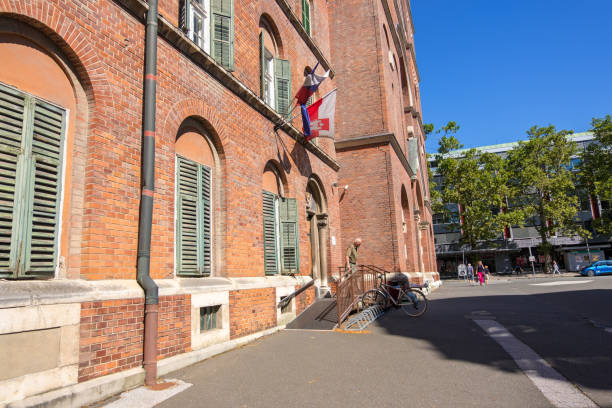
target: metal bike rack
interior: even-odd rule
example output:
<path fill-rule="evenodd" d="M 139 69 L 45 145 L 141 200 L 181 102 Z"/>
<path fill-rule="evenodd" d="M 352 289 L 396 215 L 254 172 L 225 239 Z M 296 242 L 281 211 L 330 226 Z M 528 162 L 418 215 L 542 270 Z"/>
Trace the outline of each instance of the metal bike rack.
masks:
<path fill-rule="evenodd" d="M 384 313 L 384 309 L 379 305 L 374 305 L 365 309 L 350 319 L 345 326 L 345 330 L 359 331 L 363 330 Z"/>

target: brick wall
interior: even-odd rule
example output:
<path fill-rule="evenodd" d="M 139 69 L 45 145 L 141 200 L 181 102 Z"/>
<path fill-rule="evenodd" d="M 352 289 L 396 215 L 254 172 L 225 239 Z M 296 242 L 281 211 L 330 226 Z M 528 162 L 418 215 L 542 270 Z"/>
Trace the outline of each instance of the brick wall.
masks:
<path fill-rule="evenodd" d="M 138 221 L 142 99 L 142 75 L 144 51 L 144 23 L 113 0 L 73 2 L 34 0 L 26 4 L 16 0 L 0 3 L 0 12 L 7 12 L 36 27 L 60 45 L 90 99 L 80 106 L 86 111 L 77 119 L 87 146 L 78 148 L 78 159 L 86 165 L 73 169 L 72 182 L 85 186 L 72 201 L 83 207 L 62 232 L 70 244 L 70 252 L 66 254 L 66 266 L 71 276 L 86 279 L 133 279 L 135 275 Z M 166 41 L 158 41 L 158 59 L 156 173 L 151 270 L 153 278 L 174 278 L 174 144 L 179 126 L 187 117 L 194 117 L 206 127 L 219 155 L 219 172 L 220 192 L 214 211 L 220 218 L 214 242 L 218 252 L 215 274 L 225 276 L 264 276 L 263 263 L 261 186 L 263 169 L 269 160 L 276 160 L 285 170 L 287 181 L 287 196 L 298 198 L 300 211 L 300 242 L 305 245 L 308 231 L 304 211 L 304 194 L 308 178 L 312 173 L 319 177 L 326 189 L 327 198 L 333 196 L 329 186 L 337 180 L 336 172 L 281 131 L 276 135 L 273 131 L 274 125 Z M 258 95 L 260 91 L 259 43 L 258 38 L 260 17 L 264 14 L 275 25 L 281 46 L 281 57 L 290 59 L 292 67 L 292 93 L 296 92 L 303 80 L 302 72 L 305 65 L 313 65 L 317 60 L 274 0 L 235 0 L 235 77 Z M 161 14 L 171 22 L 177 22 L 178 0 L 162 0 L 160 6 Z M 329 200 L 330 231 L 339 239 L 340 229 L 337 201 Z M 328 41 L 327 17 L 315 18 L 315 42 Z M 310 259 L 307 251 L 301 250 L 302 273 L 310 273 Z M 332 158 L 335 154 L 332 141 L 324 140 L 319 144 Z M 335 87 L 334 79 L 328 79 L 321 88 L 320 95 Z M 326 2 L 318 0 L 315 5 L 319 13 L 326 14 Z M 301 19 L 301 2 L 295 1 L 290 5 Z M 330 271 L 342 256 L 330 253 Z M 329 55 L 329 44 L 321 44 L 321 50 Z"/>
<path fill-rule="evenodd" d="M 81 313 L 79 363 L 78 378 L 79 382 L 140 366 L 142 362 L 144 303 L 144 299 L 124 299 L 81 303 Z"/>
<path fill-rule="evenodd" d="M 397 243 L 393 241 L 393 232 L 395 218 L 393 206 L 393 197 L 390 191 L 389 179 L 390 166 L 385 166 L 390 147 L 386 145 L 355 149 L 349 149 L 338 153 L 338 157 L 341 164 L 340 177 L 343 183 L 349 184 L 349 188 L 340 201 L 343 237 L 342 246 L 345 255 L 347 248 L 356 237 L 361 237 L 363 241 L 362 245 L 359 249 L 358 263 L 374 264 L 389 270 L 395 270 L 395 262 L 397 262 Z"/>
<path fill-rule="evenodd" d="M 342 140 L 349 137 L 379 133 L 385 130 L 385 113 L 382 108 L 383 100 L 383 90 L 380 86 L 381 56 L 380 39 L 377 34 L 377 26 L 376 17 L 370 0 L 344 0 L 346 1 L 329 3 L 333 29 L 331 33 L 332 57 L 337 73 L 336 83 L 339 90 L 337 97 L 336 126 L 337 133 L 336 140 Z M 364 120 L 356 120 L 356 118 L 367 118 Z"/>
<path fill-rule="evenodd" d="M 176 296 L 170 296 L 160 297 L 159 301 L 158 334 L 158 360 L 187 352 L 191 350 L 191 299 L 190 295 L 180 295 Z"/>
<path fill-rule="evenodd" d="M 303 312 L 304 310 L 314 302 L 315 298 L 315 288 L 311 287 L 297 296 L 295 299 L 296 311 L 296 316 Z M 295 286 L 295 290 L 299 290 L 300 286 Z"/>
<path fill-rule="evenodd" d="M 263 289 L 258 289 L 231 291 L 229 295 L 230 334 L 230 338 L 235 338 L 240 337 L 276 326 L 277 320 L 275 288 L 265 288 Z"/>

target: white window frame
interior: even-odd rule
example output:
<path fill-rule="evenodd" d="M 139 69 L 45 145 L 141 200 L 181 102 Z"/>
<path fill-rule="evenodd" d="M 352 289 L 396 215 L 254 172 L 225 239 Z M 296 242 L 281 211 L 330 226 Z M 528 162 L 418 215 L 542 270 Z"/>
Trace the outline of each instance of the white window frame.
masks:
<path fill-rule="evenodd" d="M 188 35 L 191 40 L 208 54 L 210 54 L 210 0 L 192 0 L 189 4 L 188 16 L 190 20 L 189 23 L 190 29 Z M 195 30 L 196 24 L 196 18 L 202 18 L 201 29 L 198 35 Z"/>
<path fill-rule="evenodd" d="M 264 59 L 265 63 L 264 78 L 264 88 L 265 96 L 264 94 L 265 101 L 268 105 L 274 109 L 276 109 L 275 98 L 275 92 L 274 69 L 274 55 L 268 49 L 264 47 Z"/>

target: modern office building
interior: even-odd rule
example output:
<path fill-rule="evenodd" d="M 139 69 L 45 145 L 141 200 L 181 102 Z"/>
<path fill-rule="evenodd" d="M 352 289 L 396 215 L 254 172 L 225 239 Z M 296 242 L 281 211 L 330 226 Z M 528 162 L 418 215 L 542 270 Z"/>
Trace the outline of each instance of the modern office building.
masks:
<path fill-rule="evenodd" d="M 437 259 L 440 275 L 452 276 L 457 274 L 457 266 L 474 253 L 496 273 L 509 273 L 518 265 L 526 272 L 533 270 L 529 259 L 530 255 L 535 257 L 534 267 L 539 271 L 543 270 L 544 258 L 537 248 L 541 240 L 534 225 L 515 226 L 508 228 L 506 232 L 501 232 L 497 240 L 481 244 L 476 250 L 459 245 L 460 231 L 452 229 L 442 214 L 436 214 L 433 219 Z M 579 197 L 579 209 L 576 221 L 594 234 L 592 239 L 585 240 L 579 237 L 561 236 L 553 237 L 550 241 L 554 250 L 553 255 L 563 270 L 576 271 L 596 260 L 611 256 L 612 237 L 595 234 L 591 224 L 593 219 L 599 216 L 602 210 L 609 208 L 609 203 L 583 193 Z M 486 152 L 504 155 L 519 144 L 516 142 L 477 147 L 477 152 Z M 579 152 L 595 139 L 590 132 L 572 134 L 569 138 L 576 142 Z M 461 149 L 448 153 L 459 158 L 469 149 Z M 435 175 L 435 158 L 433 154 L 429 159 Z M 571 159 L 571 166 L 574 167 L 579 161 L 578 157 Z M 440 176 L 433 176 L 439 186 L 441 182 Z"/>

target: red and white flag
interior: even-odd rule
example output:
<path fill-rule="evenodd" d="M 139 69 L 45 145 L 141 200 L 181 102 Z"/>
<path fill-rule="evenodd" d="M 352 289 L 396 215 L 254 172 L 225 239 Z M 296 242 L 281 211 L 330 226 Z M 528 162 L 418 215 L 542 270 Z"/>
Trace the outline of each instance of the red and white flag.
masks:
<path fill-rule="evenodd" d="M 336 99 L 336 91 L 335 89 L 322 98 L 306 108 L 307 112 L 307 115 L 303 115 L 303 120 L 305 140 L 308 141 L 316 137 L 325 137 L 334 138 L 334 123 Z"/>

